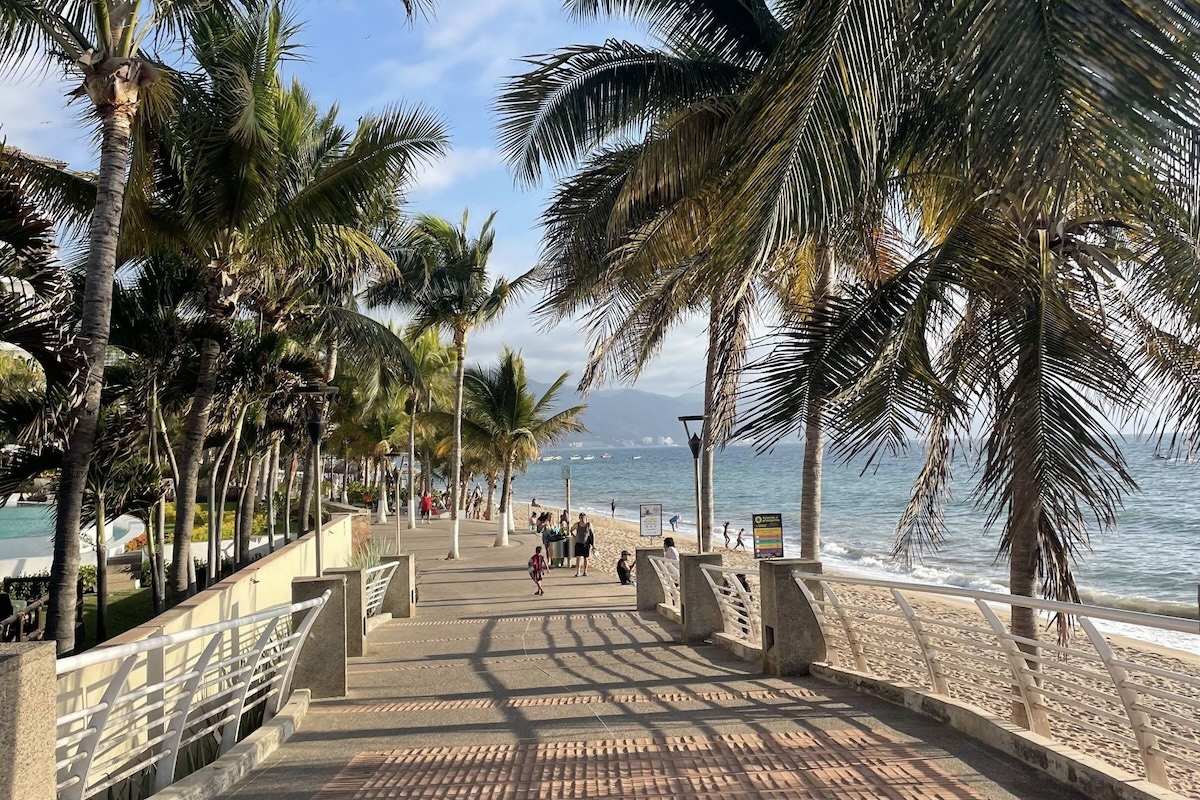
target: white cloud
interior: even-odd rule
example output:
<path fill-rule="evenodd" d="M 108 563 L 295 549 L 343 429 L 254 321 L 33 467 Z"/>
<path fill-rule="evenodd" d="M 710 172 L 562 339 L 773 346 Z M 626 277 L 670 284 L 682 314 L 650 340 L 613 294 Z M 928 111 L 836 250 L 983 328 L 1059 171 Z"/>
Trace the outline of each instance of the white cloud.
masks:
<path fill-rule="evenodd" d="M 423 164 L 414 177 L 411 192 L 432 194 L 451 188 L 461 181 L 470 179 L 483 173 L 500 169 L 503 163 L 498 151 L 491 147 L 476 147 L 474 148 L 457 148 L 448 153 L 446 157 L 435 162 Z"/>

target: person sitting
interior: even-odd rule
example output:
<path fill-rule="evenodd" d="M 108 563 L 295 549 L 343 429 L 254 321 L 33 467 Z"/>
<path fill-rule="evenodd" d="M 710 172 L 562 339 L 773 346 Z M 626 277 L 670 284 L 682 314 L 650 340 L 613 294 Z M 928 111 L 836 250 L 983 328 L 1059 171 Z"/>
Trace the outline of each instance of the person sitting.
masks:
<path fill-rule="evenodd" d="M 636 564 L 629 561 L 631 554 L 628 550 L 623 550 L 616 565 L 616 570 L 619 580 L 622 585 L 634 585 L 633 574 L 636 569 Z"/>

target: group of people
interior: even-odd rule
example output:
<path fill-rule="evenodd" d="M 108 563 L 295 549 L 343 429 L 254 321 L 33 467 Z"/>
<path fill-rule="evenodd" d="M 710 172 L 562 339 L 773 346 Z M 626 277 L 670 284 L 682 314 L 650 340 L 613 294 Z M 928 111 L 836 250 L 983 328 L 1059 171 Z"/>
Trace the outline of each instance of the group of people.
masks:
<path fill-rule="evenodd" d="M 549 549 L 550 542 L 563 535 L 569 521 L 568 513 L 564 510 L 560 518 L 561 529 L 555 529 L 549 524 L 553 517 L 551 512 L 544 512 L 540 515 L 531 514 L 531 527 L 535 526 L 541 537 L 543 544 L 536 546 L 534 555 L 528 561 L 528 571 L 536 586 L 535 595 L 545 595 L 542 581 L 550 565 L 545 554 Z M 594 531 L 585 513 L 580 513 L 576 524 L 569 530 L 574 539 L 573 553 L 576 571 L 575 577 L 587 576 L 588 563 L 595 545 Z M 623 557 L 628 552 L 623 550 Z"/>

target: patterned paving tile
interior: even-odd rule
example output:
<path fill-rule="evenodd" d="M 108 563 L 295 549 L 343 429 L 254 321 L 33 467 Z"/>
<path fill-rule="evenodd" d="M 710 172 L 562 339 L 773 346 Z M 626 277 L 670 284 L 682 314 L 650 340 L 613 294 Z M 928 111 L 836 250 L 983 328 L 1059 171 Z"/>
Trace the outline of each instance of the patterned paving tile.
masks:
<path fill-rule="evenodd" d="M 357 704 L 318 704 L 311 707 L 308 713 L 349 713 L 358 714 L 419 712 L 498 708 L 516 708 L 595 704 L 630 704 L 663 702 L 667 703 L 740 700 L 814 698 L 815 693 L 802 689 L 770 690 L 654 693 L 650 692 L 559 695 L 547 697 L 488 698 L 464 700 L 442 700 Z"/>
<path fill-rule="evenodd" d="M 813 735 L 800 732 L 757 735 L 685 736 L 462 747 L 441 747 L 361 753 L 316 796 L 316 800 L 451 800 L 455 798 L 483 798 L 487 800 L 583 800 L 587 798 L 628 798 L 640 800 L 784 800 L 788 798 L 821 798 L 825 800 L 982 800 L 982 796 L 966 783 L 942 770 L 933 758 L 878 731 L 840 730 Z"/>
<path fill-rule="evenodd" d="M 388 623 L 387 627 L 392 628 L 423 627 L 502 622 L 537 622 L 593 619 L 612 620 L 619 617 L 638 617 L 637 612 L 628 612 L 614 611 L 605 613 L 538 615 L 503 617 L 470 617 L 442 620 L 404 621 L 396 621 Z"/>

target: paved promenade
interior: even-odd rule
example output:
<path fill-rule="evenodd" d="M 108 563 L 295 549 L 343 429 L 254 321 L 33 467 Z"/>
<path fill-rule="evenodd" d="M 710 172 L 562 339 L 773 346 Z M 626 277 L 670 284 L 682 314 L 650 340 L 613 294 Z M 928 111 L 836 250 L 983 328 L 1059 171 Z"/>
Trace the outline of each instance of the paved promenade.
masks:
<path fill-rule="evenodd" d="M 349 698 L 314 702 L 298 734 L 228 797 L 303 800 L 429 799 L 536 800 L 603 797 L 744 800 L 798 798 L 871 799 L 1073 798 L 1033 772 L 913 713 L 813 679 L 771 680 L 717 648 L 677 645 L 665 623 L 634 611 L 633 587 L 618 586 L 609 571 L 575 579 L 573 570 L 551 570 L 544 597 L 535 597 L 524 567 L 534 545 L 531 534 L 519 534 L 512 549 L 492 548 L 493 528 L 475 522 L 464 525 L 461 561 L 446 562 L 447 523 L 435 524 L 405 535 L 405 548 L 419 554 L 419 618 L 385 624 L 372 634 L 368 656 L 352 660 Z M 395 528 L 376 526 L 377 537 Z"/>

